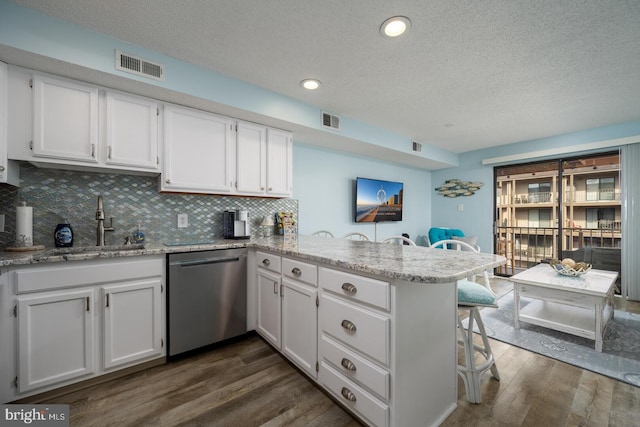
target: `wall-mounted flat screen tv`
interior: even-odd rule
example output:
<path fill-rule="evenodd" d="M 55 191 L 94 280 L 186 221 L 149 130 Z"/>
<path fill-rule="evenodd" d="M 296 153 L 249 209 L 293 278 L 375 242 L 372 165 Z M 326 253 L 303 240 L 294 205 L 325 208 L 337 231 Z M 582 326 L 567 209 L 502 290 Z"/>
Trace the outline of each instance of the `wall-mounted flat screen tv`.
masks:
<path fill-rule="evenodd" d="M 398 221 L 402 221 L 403 199 L 403 183 L 358 177 L 356 180 L 356 197 L 355 222 L 375 222 Z"/>

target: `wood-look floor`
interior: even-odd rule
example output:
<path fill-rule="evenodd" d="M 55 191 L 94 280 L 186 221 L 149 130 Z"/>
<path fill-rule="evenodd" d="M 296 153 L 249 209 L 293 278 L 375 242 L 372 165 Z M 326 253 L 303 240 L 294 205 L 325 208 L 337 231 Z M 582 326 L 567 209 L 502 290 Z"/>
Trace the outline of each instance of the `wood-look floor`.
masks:
<path fill-rule="evenodd" d="M 70 404 L 71 426 L 296 426 L 356 426 L 361 424 L 294 368 L 260 338 L 252 334 L 246 339 L 217 349 L 47 400 L 37 402 Z M 640 389 L 615 380 L 496 341 L 491 340 L 502 380 L 498 382 L 488 376 L 484 377 L 482 390 L 483 402 L 477 405 L 466 402 L 462 381 L 458 385 L 458 407 L 442 426 L 640 426 Z M 640 312 L 640 303 L 626 304 L 629 311 Z"/>

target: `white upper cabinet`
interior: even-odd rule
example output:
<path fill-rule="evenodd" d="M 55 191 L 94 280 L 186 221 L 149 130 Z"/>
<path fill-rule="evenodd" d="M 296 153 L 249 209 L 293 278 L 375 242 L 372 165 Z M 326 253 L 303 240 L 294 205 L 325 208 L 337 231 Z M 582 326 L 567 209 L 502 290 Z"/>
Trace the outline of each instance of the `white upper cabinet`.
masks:
<path fill-rule="evenodd" d="M 98 88 L 62 79 L 38 75 L 34 75 L 32 79 L 33 91 L 33 131 L 32 150 L 34 156 L 81 161 L 86 162 L 97 163 L 98 137 Z"/>
<path fill-rule="evenodd" d="M 159 170 L 158 147 L 158 105 L 155 101 L 116 92 L 106 91 L 106 143 L 105 164 L 138 167 L 151 170 Z"/>
<path fill-rule="evenodd" d="M 237 122 L 237 183 L 236 190 L 238 194 L 269 196 L 274 197 L 291 197 L 292 185 L 292 148 L 291 133 L 245 122 Z"/>
<path fill-rule="evenodd" d="M 235 151 L 232 141 L 233 121 L 228 118 L 200 111 L 172 105 L 165 105 L 164 112 L 164 150 L 162 175 L 160 181 L 160 190 L 165 191 L 175 191 L 205 193 L 231 193 L 235 176 L 234 165 Z"/>
<path fill-rule="evenodd" d="M 3 173 L 12 160 L 28 161 L 43 167 L 58 165 L 81 170 L 105 170 L 124 173 L 131 171 L 140 174 L 159 174 L 159 191 L 273 197 L 290 197 L 292 193 L 292 133 L 187 107 L 170 104 L 98 86 L 4 64 L 7 84 L 3 95 L 3 68 L 0 62 L 0 125 L 6 120 L 6 138 L 0 133 L 0 182 L 18 182 L 17 175 Z M 3 98 L 10 106 L 3 121 Z M 3 155 L 5 138 L 7 156 Z"/>
<path fill-rule="evenodd" d="M 267 195 L 277 197 L 289 197 L 292 193 L 292 134 L 288 132 L 269 128 L 267 134 L 267 186 L 266 191 Z"/>
<path fill-rule="evenodd" d="M 7 152 L 7 126 L 8 122 L 7 117 L 8 102 L 7 101 L 8 97 L 7 76 L 8 71 L 7 64 L 0 62 L 0 183 L 8 183 L 14 185 L 18 185 L 19 180 L 18 171 L 18 166 L 8 161 Z"/>
<path fill-rule="evenodd" d="M 237 122 L 236 146 L 237 154 L 237 171 L 236 192 L 244 194 L 262 195 L 265 193 L 266 181 L 266 151 L 267 131 L 266 127 L 254 124 L 242 122 Z"/>
<path fill-rule="evenodd" d="M 97 86 L 9 66 L 8 78 L 9 82 L 8 93 L 12 108 L 8 112 L 8 159 L 32 161 L 42 166 L 49 164 L 63 164 L 76 169 L 92 170 L 96 168 L 114 170 L 156 173 L 160 171 L 158 153 L 158 103 L 153 100 L 101 88 Z"/>

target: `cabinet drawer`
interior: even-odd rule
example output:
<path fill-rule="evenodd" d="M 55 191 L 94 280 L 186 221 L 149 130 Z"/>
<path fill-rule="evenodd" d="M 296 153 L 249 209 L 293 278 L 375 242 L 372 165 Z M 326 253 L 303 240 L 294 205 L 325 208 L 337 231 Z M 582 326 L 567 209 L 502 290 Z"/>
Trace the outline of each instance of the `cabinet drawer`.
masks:
<path fill-rule="evenodd" d="M 315 286 L 317 286 L 317 267 L 318 266 L 287 258 L 282 258 L 282 271 L 284 275 L 305 283 Z"/>
<path fill-rule="evenodd" d="M 319 280 L 322 287 L 339 295 L 352 300 L 368 304 L 388 310 L 390 309 L 390 284 L 386 282 L 356 275 L 326 268 L 320 268 Z"/>
<path fill-rule="evenodd" d="M 47 265 L 41 265 L 30 268 L 20 269 L 15 272 L 16 293 L 20 294 L 25 293 L 99 284 L 132 279 L 158 276 L 162 276 L 164 265 L 163 256 L 146 256 L 141 257 L 104 260 L 62 263 Z"/>
<path fill-rule="evenodd" d="M 371 362 L 349 350 L 339 344 L 328 337 L 323 335 L 320 342 L 320 359 L 328 362 L 339 372 L 344 376 L 367 388 L 375 393 L 384 400 L 389 401 L 389 387 L 390 376 L 389 372 L 377 366 Z"/>
<path fill-rule="evenodd" d="M 320 326 L 321 330 L 363 353 L 388 366 L 389 362 L 390 328 L 390 319 L 386 317 L 322 293 L 320 304 Z"/>
<path fill-rule="evenodd" d="M 344 377 L 323 361 L 319 373 L 320 382 L 333 394 L 337 397 L 337 400 L 354 412 L 366 420 L 369 424 L 377 426 L 389 426 L 389 407 L 372 396 L 359 386 Z"/>
<path fill-rule="evenodd" d="M 281 273 L 281 257 L 267 252 L 257 251 L 256 256 L 256 262 L 258 266 L 277 273 Z"/>

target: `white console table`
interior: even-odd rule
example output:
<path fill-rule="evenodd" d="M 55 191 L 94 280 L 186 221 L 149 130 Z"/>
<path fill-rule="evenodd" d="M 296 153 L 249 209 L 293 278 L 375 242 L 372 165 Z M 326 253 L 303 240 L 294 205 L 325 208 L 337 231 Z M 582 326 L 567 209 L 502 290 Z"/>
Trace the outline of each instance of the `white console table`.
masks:
<path fill-rule="evenodd" d="M 510 277 L 514 285 L 514 327 L 519 328 L 522 321 L 594 340 L 596 351 L 602 352 L 603 337 L 608 321 L 614 316 L 613 297 L 618 272 L 593 269 L 581 276 L 573 277 L 563 276 L 557 273 L 547 264 L 540 264 Z M 521 308 L 520 300 L 522 296 L 534 299 L 534 301 Z"/>

